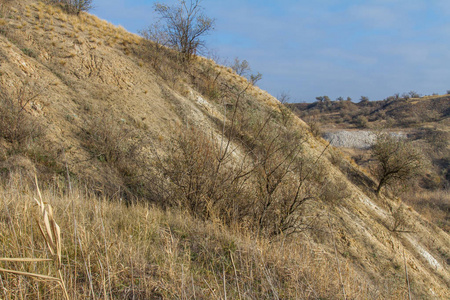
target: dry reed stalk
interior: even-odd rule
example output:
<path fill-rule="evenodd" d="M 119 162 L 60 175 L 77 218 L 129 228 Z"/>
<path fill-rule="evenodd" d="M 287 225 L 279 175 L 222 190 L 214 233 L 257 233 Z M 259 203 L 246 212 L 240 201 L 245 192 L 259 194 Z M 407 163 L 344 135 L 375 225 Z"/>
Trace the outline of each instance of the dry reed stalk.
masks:
<path fill-rule="evenodd" d="M 66 175 L 68 182 L 69 191 L 69 195 L 71 199 L 70 203 L 72 211 L 73 224 L 74 236 L 73 244 L 75 248 L 74 260 L 75 271 L 74 269 L 74 274 L 77 274 L 77 248 L 78 250 L 77 243 L 77 221 L 75 211 L 74 200 L 72 186 L 72 182 L 71 182 L 69 170 L 66 155 L 64 150 L 63 153 L 65 163 Z M 77 282 L 76 277 L 74 277 L 73 280 L 73 298 L 76 298 Z"/>
<path fill-rule="evenodd" d="M 36 186 L 39 199 L 34 198 L 40 210 L 44 226 L 41 225 L 40 221 L 36 217 L 36 221 L 41 233 L 45 240 L 48 248 L 54 259 L 30 258 L 1 258 L 0 261 L 17 262 L 39 262 L 50 261 L 54 262 L 57 268 L 58 277 L 54 277 L 46 275 L 19 271 L 0 268 L 0 272 L 2 272 L 35 278 L 47 281 L 56 281 L 61 287 L 67 300 L 70 299 L 68 295 L 64 280 L 61 271 L 62 264 L 61 263 L 61 231 L 59 226 L 54 219 L 53 212 L 51 205 L 44 202 L 38 185 L 37 176 L 35 175 Z"/>
<path fill-rule="evenodd" d="M 240 289 L 238 276 L 237 273 L 236 265 L 235 265 L 232 252 L 230 250 L 230 256 L 233 267 L 236 283 L 239 299 L 239 300 L 243 299 L 241 297 L 241 293 Z"/>
<path fill-rule="evenodd" d="M 224 299 L 226 300 L 228 299 L 227 296 L 226 279 L 226 276 L 225 267 L 222 263 L 223 275 L 223 285 L 224 295 Z"/>
<path fill-rule="evenodd" d="M 109 292 L 110 296 L 112 296 L 111 277 L 110 265 L 109 258 L 108 249 L 107 244 L 106 231 L 103 219 L 103 212 L 100 212 L 101 223 L 103 234 L 104 241 L 103 239 L 105 251 L 106 265 L 107 270 L 108 280 L 107 284 L 109 288 Z M 106 290 L 105 288 L 105 295 L 107 295 Z M 106 286 L 106 281 L 105 284 Z"/>
<path fill-rule="evenodd" d="M 405 277 L 406 281 L 406 282 L 408 289 L 408 296 L 409 300 L 413 299 L 411 297 L 411 289 L 409 279 L 407 267 L 406 257 L 405 256 L 405 252 L 403 248 L 403 256 L 405 269 L 406 279 Z"/>
<path fill-rule="evenodd" d="M 339 275 L 339 282 L 342 289 L 344 299 L 347 300 L 347 297 L 344 284 L 343 282 L 343 278 L 341 270 L 340 263 L 338 256 L 338 254 L 335 237 L 334 234 L 331 222 L 331 217 L 329 213 L 328 215 L 328 223 L 333 240 L 334 251 L 335 253 L 335 258 L 337 262 L 337 267 Z"/>

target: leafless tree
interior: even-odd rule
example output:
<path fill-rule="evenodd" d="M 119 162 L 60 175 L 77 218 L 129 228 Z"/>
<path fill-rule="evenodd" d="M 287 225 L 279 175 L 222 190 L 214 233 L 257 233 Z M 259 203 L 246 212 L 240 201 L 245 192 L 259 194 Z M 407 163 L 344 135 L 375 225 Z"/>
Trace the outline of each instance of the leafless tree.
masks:
<path fill-rule="evenodd" d="M 179 0 L 177 5 L 171 6 L 160 3 L 156 3 L 154 8 L 161 18 L 162 22 L 157 30 L 161 31 L 167 39 L 167 45 L 181 52 L 183 60 L 188 60 L 201 48 L 205 46 L 205 41 L 201 38 L 214 28 L 214 20 L 203 13 L 203 9 L 201 6 L 201 0 L 188 0 L 190 1 Z M 159 33 L 153 36 L 163 36 Z"/>
<path fill-rule="evenodd" d="M 376 140 L 371 150 L 372 156 L 375 160 L 375 166 L 372 170 L 374 176 L 378 179 L 379 183 L 376 190 L 376 194 L 380 194 L 382 187 L 390 185 L 397 182 L 404 182 L 417 176 L 420 174 L 424 167 L 424 159 L 422 153 L 406 140 L 394 136 L 388 133 L 382 133 L 377 135 Z"/>
<path fill-rule="evenodd" d="M 247 60 L 238 60 L 240 59 L 236 57 L 233 63 L 230 67 L 231 67 L 233 71 L 235 71 L 237 75 L 242 76 L 246 75 L 251 69 L 249 64 Z"/>

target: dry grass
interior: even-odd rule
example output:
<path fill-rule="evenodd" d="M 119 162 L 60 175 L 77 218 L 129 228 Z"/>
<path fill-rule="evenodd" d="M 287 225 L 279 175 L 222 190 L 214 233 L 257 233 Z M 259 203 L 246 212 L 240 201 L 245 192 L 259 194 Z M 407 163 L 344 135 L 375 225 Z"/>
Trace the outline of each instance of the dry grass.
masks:
<path fill-rule="evenodd" d="M 52 132 L 64 143 L 70 168 L 80 180 L 85 180 L 92 189 L 87 191 L 80 185 L 69 194 L 59 169 L 52 173 L 53 179 L 44 182 L 54 185 L 44 189 L 43 198 L 51 204 L 62 233 L 61 271 L 71 298 L 186 299 L 250 299 L 279 298 L 290 299 L 349 298 L 400 298 L 405 292 L 403 275 L 380 254 L 375 263 L 362 234 L 350 246 L 362 251 L 350 251 L 346 240 L 354 228 L 351 222 L 338 226 L 339 208 L 348 204 L 346 181 L 327 179 L 312 182 L 316 177 L 325 179 L 326 172 L 306 172 L 311 168 L 300 160 L 295 169 L 288 167 L 295 157 L 304 158 L 303 154 L 278 141 L 277 137 L 258 130 L 264 126 L 265 113 L 272 112 L 270 126 L 280 129 L 282 117 L 273 101 L 251 86 L 236 106 L 236 123 L 223 128 L 222 121 L 232 118 L 238 92 L 249 84 L 245 79 L 240 83 L 225 69 L 199 58 L 190 66 L 180 64 L 176 53 L 143 41 L 137 46 L 132 43 L 136 37 L 83 13 L 79 17 L 67 15 L 66 23 L 58 10 L 50 14 L 43 5 L 40 9 L 42 27 L 49 28 L 53 19 L 54 30 L 35 33 L 31 41 L 12 25 L 5 32 L 15 40 L 20 49 L 46 50 L 32 62 L 41 65 L 47 51 L 52 57 L 45 63 L 54 67 L 55 78 L 47 77 L 59 87 L 52 90 L 45 117 L 49 124 L 61 124 L 61 133 Z M 168 212 L 146 205 L 145 201 L 158 202 L 158 186 L 153 173 L 140 165 L 131 148 L 142 136 L 132 134 L 123 139 L 124 128 L 148 133 L 151 139 L 169 143 L 176 133 L 171 124 L 166 131 L 154 126 L 158 123 L 169 124 L 168 120 L 192 122 L 197 127 L 197 110 L 187 104 L 199 94 L 209 103 L 208 108 L 216 123 L 204 122 L 213 130 L 207 132 L 205 138 L 218 137 L 214 129 L 226 134 L 237 148 L 229 156 L 238 161 L 240 151 L 248 151 L 246 162 L 255 175 L 247 180 L 248 193 L 236 193 L 225 184 L 228 178 L 225 170 L 214 176 L 209 191 L 202 182 L 206 173 L 201 170 L 191 178 L 199 179 L 201 196 L 194 200 L 205 201 L 206 196 L 214 199 L 255 200 L 254 213 L 263 212 L 261 224 L 270 225 L 273 218 L 281 215 L 277 204 L 294 198 L 290 186 L 294 184 L 306 195 L 313 193 L 317 198 L 297 213 L 307 221 L 336 206 L 336 225 L 331 229 L 322 223 L 295 236 L 296 241 L 291 241 L 279 233 L 269 241 L 250 232 L 251 214 L 241 222 L 228 222 L 231 229 L 217 221 L 229 208 L 226 201 L 217 201 L 217 209 L 202 221 L 191 217 L 185 207 L 167 207 Z M 16 181 L 0 189 L 0 243 L 6 257 L 53 257 L 32 217 L 32 205 L 36 190 Z M 37 282 L 27 277 L 0 273 L 0 298 L 25 298 L 58 299 L 65 297 L 56 282 Z M 101 78 L 106 81 L 98 85 L 99 76 L 73 81 L 68 74 L 89 69 L 82 61 L 90 62 L 91 54 L 111 63 L 115 72 L 103 68 Z M 50 261 L 25 263 L 1 262 L 1 267 L 37 274 L 57 274 Z M 89 121 L 103 104 L 116 113 L 111 119 L 100 118 L 89 126 Z M 258 191 L 275 182 L 277 178 L 288 179 L 277 187 L 259 192 L 269 202 L 261 208 Z M 311 174 L 307 183 L 300 186 L 292 174 L 298 169 Z M 305 144 L 308 154 L 305 158 L 316 158 L 325 145 L 314 141 L 314 152 Z M 66 87 L 87 93 L 72 103 L 66 91 Z M 98 51 L 90 52 L 91 43 L 107 43 L 115 47 L 114 51 L 105 47 L 98 47 Z M 196 152 L 199 168 L 207 157 L 208 149 Z M 133 83 L 144 82 L 124 91 L 120 85 L 122 79 Z M 80 49 L 72 59 L 66 59 L 74 42 Z M 350 261 L 359 267 L 373 282 L 358 275 Z M 109 199 L 93 197 L 94 187 L 96 196 L 110 188 Z M 422 286 L 412 270 L 413 290 Z M 73 125 L 88 132 L 75 132 L 66 123 L 76 120 Z M 181 196 L 174 193 L 168 198 L 175 203 L 181 202 Z M 132 197 L 120 196 L 124 189 L 131 187 Z M 330 242 L 334 236 L 337 244 L 336 258 Z M 378 228 L 367 227 L 371 234 L 381 235 Z M 175 190 L 166 188 L 168 179 L 164 176 L 165 195 Z M 279 131 L 291 141 L 288 128 Z M 139 120 L 145 115 L 140 125 L 127 117 L 132 116 Z M 118 88 L 118 93 L 106 93 L 109 87 Z M 145 99 L 133 97 L 137 93 L 146 94 Z M 179 94 L 194 98 L 180 100 Z M 133 65 L 145 68 L 136 72 Z M 1 169 L 8 177 L 13 173 Z M 168 93 L 178 97 L 164 98 Z M 42 166 L 36 166 L 37 172 L 42 172 Z M 286 162 L 277 167 L 279 159 Z M 386 271 L 378 269 L 378 265 L 383 265 Z M 229 158 L 226 167 L 234 162 Z M 54 40 L 61 51 L 55 49 Z"/>
<path fill-rule="evenodd" d="M 429 221 L 434 224 L 442 228 L 446 233 L 450 232 L 450 194 L 448 190 L 442 190 L 430 191 L 424 190 L 420 192 L 412 192 L 402 197 L 404 201 L 410 205 L 419 213 Z"/>
<path fill-rule="evenodd" d="M 59 236 L 51 227 L 37 227 L 32 217 L 34 213 L 33 198 L 40 198 L 39 193 L 23 184 L 23 178 L 17 177 L 6 186 L 0 187 L 1 206 L 0 215 L 0 244 L 3 255 L 9 257 L 40 257 L 43 261 L 1 261 L 1 266 L 11 270 L 37 274 L 49 274 L 55 270 L 52 253 L 62 251 L 56 257 L 61 259 L 60 270 L 70 297 L 74 299 L 79 298 L 180 299 L 297 299 L 342 298 L 342 292 L 334 259 L 328 256 L 322 248 L 306 242 L 275 241 L 271 243 L 262 239 L 256 239 L 241 229 L 230 230 L 218 224 L 196 220 L 179 211 L 163 211 L 144 204 L 126 206 L 121 203 L 93 197 L 88 191 L 77 189 L 68 194 L 63 194 L 55 187 L 43 190 L 41 197 L 50 203 L 38 202 L 45 207 L 51 225 L 51 206 L 61 228 L 62 242 L 60 250 L 52 244 L 46 232 Z M 60 299 L 64 297 L 64 289 L 56 289 L 54 281 L 44 277 L 39 280 L 34 280 L 20 273 L 2 272 L 0 276 L 1 295 L 5 300 L 20 297 L 48 299 Z M 369 285 L 362 282 L 346 261 L 341 261 L 342 280 L 347 296 L 353 299 L 372 298 L 376 293 L 369 294 Z M 42 241 L 42 233 L 48 237 Z"/>
<path fill-rule="evenodd" d="M 30 263 L 34 263 L 50 261 L 56 266 L 56 272 L 58 277 L 54 277 L 43 274 L 26 272 L 0 268 L 0 272 L 1 272 L 34 278 L 45 281 L 55 281 L 61 286 L 65 299 L 69 299 L 65 284 L 64 278 L 61 272 L 61 253 L 62 249 L 61 240 L 61 231 L 59 226 L 56 222 L 54 218 L 52 206 L 49 204 L 44 203 L 38 184 L 37 177 L 35 177 L 36 186 L 38 195 L 38 199 L 34 198 L 40 212 L 42 219 L 41 223 L 37 217 L 36 221 L 41 234 L 45 241 L 48 249 L 53 259 L 39 258 L 0 258 L 0 261 L 7 262 Z"/>

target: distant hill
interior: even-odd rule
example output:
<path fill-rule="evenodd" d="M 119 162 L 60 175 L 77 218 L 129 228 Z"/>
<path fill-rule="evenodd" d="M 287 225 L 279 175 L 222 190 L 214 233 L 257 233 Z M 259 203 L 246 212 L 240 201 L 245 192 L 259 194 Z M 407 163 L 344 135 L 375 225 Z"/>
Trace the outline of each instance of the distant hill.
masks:
<path fill-rule="evenodd" d="M 289 106 L 296 111 L 300 117 L 312 117 L 320 115 L 321 122 L 331 124 L 339 124 L 343 123 L 350 124 L 360 128 L 369 127 L 402 127 L 423 126 L 427 124 L 441 124 L 449 127 L 450 109 L 450 95 L 442 95 L 438 96 L 430 96 L 418 98 L 398 98 L 390 97 L 387 99 L 379 101 L 367 101 L 356 103 L 347 100 L 337 101 L 325 101 L 310 103 L 299 103 L 289 104 Z"/>

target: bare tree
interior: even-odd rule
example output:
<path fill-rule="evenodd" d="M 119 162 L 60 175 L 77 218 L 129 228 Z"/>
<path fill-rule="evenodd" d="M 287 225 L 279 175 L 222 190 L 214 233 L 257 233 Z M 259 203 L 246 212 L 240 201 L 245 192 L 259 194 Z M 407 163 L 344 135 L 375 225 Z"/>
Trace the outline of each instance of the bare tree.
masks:
<path fill-rule="evenodd" d="M 236 72 L 237 75 L 242 76 L 246 75 L 251 69 L 249 64 L 248 61 L 244 59 L 245 60 L 240 61 L 239 58 L 236 57 L 232 65 L 230 66 L 232 70 Z"/>
<path fill-rule="evenodd" d="M 375 166 L 372 170 L 374 175 L 379 181 L 376 191 L 379 195 L 382 187 L 391 185 L 397 182 L 405 182 L 418 176 L 424 168 L 424 158 L 420 151 L 414 147 L 411 143 L 406 140 L 396 137 L 388 133 L 382 133 L 377 135 L 375 143 L 371 149 L 372 155 L 376 162 Z"/>
<path fill-rule="evenodd" d="M 162 23 L 158 30 L 162 31 L 167 38 L 167 45 L 179 51 L 180 51 L 184 60 L 188 60 L 201 48 L 205 46 L 205 41 L 201 38 L 214 28 L 214 19 L 210 18 L 203 13 L 203 9 L 200 5 L 202 0 L 188 0 L 190 1 L 179 0 L 178 5 L 171 6 L 160 3 L 156 3 L 154 7 L 155 11 L 160 15 Z M 161 36 L 161 34 L 157 34 L 156 36 Z"/>

